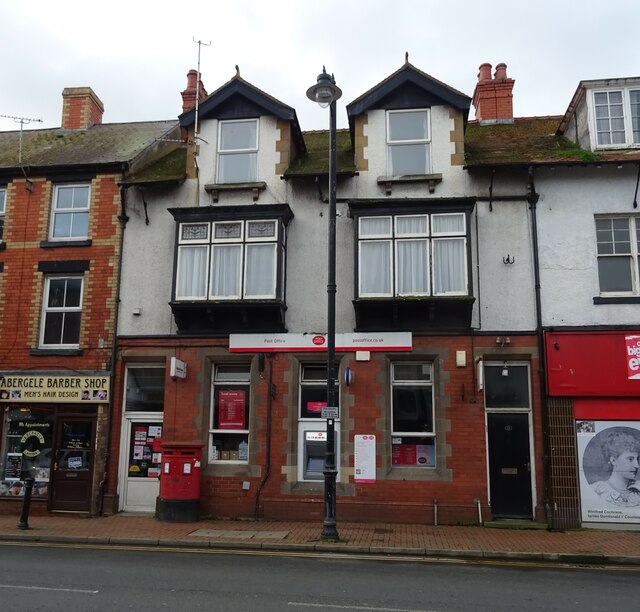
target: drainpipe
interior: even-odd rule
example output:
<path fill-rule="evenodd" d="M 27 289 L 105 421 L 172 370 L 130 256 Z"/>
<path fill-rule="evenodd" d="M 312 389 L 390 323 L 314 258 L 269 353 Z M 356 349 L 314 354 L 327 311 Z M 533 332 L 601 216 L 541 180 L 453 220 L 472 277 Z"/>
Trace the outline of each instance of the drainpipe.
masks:
<path fill-rule="evenodd" d="M 551 473 L 549 427 L 546 376 L 546 357 L 544 348 L 544 337 L 542 317 L 541 295 L 537 218 L 537 203 L 540 195 L 535 191 L 534 170 L 531 165 L 528 169 L 528 201 L 531 212 L 533 261 L 536 315 L 536 329 L 539 359 L 539 381 L 543 444 L 543 462 L 544 496 L 543 501 L 547 523 L 550 529 L 553 529 L 554 518 L 553 513 L 551 488 L 550 483 Z"/>
<path fill-rule="evenodd" d="M 268 354 L 269 368 L 267 398 L 267 411 L 266 434 L 265 450 L 266 454 L 265 465 L 265 474 L 257 490 L 254 511 L 254 518 L 258 521 L 260 512 L 259 511 L 260 497 L 262 490 L 266 483 L 270 475 L 271 467 L 271 442 L 272 414 L 273 400 L 275 396 L 275 388 L 273 384 L 273 366 L 274 354 Z"/>
<path fill-rule="evenodd" d="M 121 227 L 120 246 L 120 250 L 118 258 L 118 266 L 116 287 L 114 320 L 113 327 L 110 364 L 110 399 L 109 410 L 106 421 L 106 450 L 105 465 L 103 477 L 98 486 L 97 494 L 98 500 L 98 514 L 103 515 L 104 497 L 104 490 L 108 477 L 108 470 L 111 456 L 110 449 L 112 434 L 113 418 L 112 420 L 113 413 L 116 366 L 117 335 L 120 307 L 120 303 L 123 255 L 124 245 L 124 233 L 129 218 L 126 212 L 126 199 L 127 187 L 121 184 L 120 187 L 120 201 L 121 209 L 118 218 Z M 123 179 L 125 169 L 123 167 Z"/>

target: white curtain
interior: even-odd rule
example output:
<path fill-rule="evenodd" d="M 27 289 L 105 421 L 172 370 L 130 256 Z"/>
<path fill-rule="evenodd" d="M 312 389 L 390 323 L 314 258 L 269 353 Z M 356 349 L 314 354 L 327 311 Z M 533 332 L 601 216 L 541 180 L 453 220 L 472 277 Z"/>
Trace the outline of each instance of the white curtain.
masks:
<path fill-rule="evenodd" d="M 423 295 L 428 293 L 428 249 L 426 240 L 404 240 L 396 242 L 397 264 L 397 291 L 399 295 Z"/>
<path fill-rule="evenodd" d="M 427 215 L 417 215 L 415 216 L 400 216 L 396 218 L 396 236 L 411 235 L 427 235 Z"/>
<path fill-rule="evenodd" d="M 451 233 L 456 233 L 460 234 L 465 232 L 465 219 L 463 214 L 446 214 L 444 215 L 433 215 L 432 220 L 434 234 Z"/>
<path fill-rule="evenodd" d="M 391 241 L 361 241 L 360 246 L 360 255 L 359 259 L 360 265 L 359 275 L 360 277 L 360 296 L 373 295 L 391 295 Z"/>
<path fill-rule="evenodd" d="M 377 236 L 391 236 L 391 217 L 363 217 L 360 221 L 360 225 L 359 229 L 361 238 Z"/>
<path fill-rule="evenodd" d="M 245 298 L 258 297 L 275 298 L 275 268 L 276 244 L 248 244 L 246 254 L 246 277 Z"/>
<path fill-rule="evenodd" d="M 241 245 L 235 244 L 233 245 L 214 245 L 212 257 L 211 280 L 211 297 L 240 298 L 240 277 L 242 250 Z"/>
<path fill-rule="evenodd" d="M 207 270 L 208 250 L 208 246 L 184 246 L 179 249 L 178 277 L 176 293 L 176 298 L 206 298 L 206 278 Z"/>
<path fill-rule="evenodd" d="M 466 293 L 465 270 L 465 242 L 463 238 L 452 238 L 448 239 L 433 239 L 434 294 L 437 295 L 452 293 Z"/>

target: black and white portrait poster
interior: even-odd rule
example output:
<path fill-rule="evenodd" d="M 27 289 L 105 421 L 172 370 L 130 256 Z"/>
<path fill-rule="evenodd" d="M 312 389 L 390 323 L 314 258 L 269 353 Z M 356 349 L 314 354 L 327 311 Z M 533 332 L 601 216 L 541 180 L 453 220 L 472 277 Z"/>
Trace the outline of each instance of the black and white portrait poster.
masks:
<path fill-rule="evenodd" d="M 577 447 L 580 475 L 580 485 L 582 518 L 582 522 L 621 523 L 640 523 L 640 421 L 615 421 L 581 420 L 576 422 Z"/>

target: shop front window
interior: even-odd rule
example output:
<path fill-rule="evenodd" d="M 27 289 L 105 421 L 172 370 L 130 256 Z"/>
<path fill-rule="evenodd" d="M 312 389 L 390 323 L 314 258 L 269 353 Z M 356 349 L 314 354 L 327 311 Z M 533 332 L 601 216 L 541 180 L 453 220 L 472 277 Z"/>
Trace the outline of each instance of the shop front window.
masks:
<path fill-rule="evenodd" d="M 209 462 L 227 462 L 248 463 L 250 395 L 250 366 L 243 364 L 223 364 L 214 367 L 211 418 L 209 434 Z"/>
<path fill-rule="evenodd" d="M 433 389 L 433 365 L 428 362 L 404 363 L 392 363 L 392 465 L 406 467 L 436 467 L 435 442 L 435 427 Z"/>
<path fill-rule="evenodd" d="M 53 440 L 54 420 L 53 410 L 22 408 L 8 406 L 5 410 L 4 424 L 3 429 L 4 433 L 0 454 L 0 497 L 24 496 L 25 480 L 32 477 L 35 481 L 32 494 L 34 498 L 48 498 Z"/>

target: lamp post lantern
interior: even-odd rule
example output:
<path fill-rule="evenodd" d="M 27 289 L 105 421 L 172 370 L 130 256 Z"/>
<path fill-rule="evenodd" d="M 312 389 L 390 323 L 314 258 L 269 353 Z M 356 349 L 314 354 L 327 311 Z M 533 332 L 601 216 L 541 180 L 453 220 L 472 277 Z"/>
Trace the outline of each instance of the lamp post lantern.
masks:
<path fill-rule="evenodd" d="M 328 226 L 327 337 L 327 399 L 328 417 L 326 421 L 326 445 L 324 473 L 324 495 L 325 513 L 321 537 L 326 540 L 338 540 L 339 536 L 336 525 L 336 482 L 337 476 L 335 446 L 335 420 L 332 415 L 337 413 L 335 370 L 335 320 L 336 276 L 336 102 L 343 93 L 336 85 L 333 75 L 329 75 L 323 66 L 323 71 L 317 78 L 317 84 L 309 88 L 306 93 L 308 98 L 316 102 L 323 108 L 330 107 L 329 152 L 329 203 Z"/>

